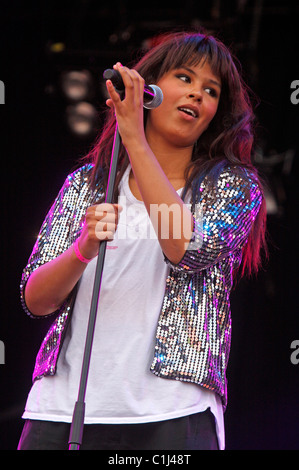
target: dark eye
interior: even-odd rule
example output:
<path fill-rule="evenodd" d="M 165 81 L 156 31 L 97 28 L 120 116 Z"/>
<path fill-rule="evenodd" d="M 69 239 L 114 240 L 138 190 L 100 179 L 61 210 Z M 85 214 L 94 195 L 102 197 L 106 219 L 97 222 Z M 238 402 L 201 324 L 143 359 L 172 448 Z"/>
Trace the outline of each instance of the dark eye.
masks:
<path fill-rule="evenodd" d="M 188 75 L 184 74 L 176 74 L 176 77 L 183 81 L 187 83 L 190 83 L 191 81 L 190 77 Z"/>
<path fill-rule="evenodd" d="M 209 94 L 213 97 L 218 97 L 218 95 L 217 91 L 213 88 L 208 87 L 204 89 L 206 90 L 205 91 L 209 92 L 207 93 Z"/>

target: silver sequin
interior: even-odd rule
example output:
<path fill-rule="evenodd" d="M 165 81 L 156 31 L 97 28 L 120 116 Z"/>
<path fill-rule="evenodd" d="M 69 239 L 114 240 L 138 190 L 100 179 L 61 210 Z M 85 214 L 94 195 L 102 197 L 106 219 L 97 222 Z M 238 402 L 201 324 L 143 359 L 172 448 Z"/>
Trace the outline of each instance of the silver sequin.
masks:
<path fill-rule="evenodd" d="M 195 383 L 220 394 L 225 408 L 227 401 L 226 371 L 229 355 L 231 336 L 231 317 L 229 297 L 233 282 L 232 275 L 234 269 L 240 265 L 242 257 L 242 248 L 246 242 L 253 222 L 260 208 L 262 197 L 261 191 L 252 174 L 244 170 L 243 175 L 228 168 L 220 174 L 216 186 L 211 189 L 203 180 L 194 206 L 200 209 L 200 217 L 194 212 L 194 234 L 189 247 L 180 263 L 173 265 L 165 258 L 171 269 L 167 279 L 161 311 L 157 327 L 155 348 L 150 369 L 156 376 Z M 87 165 L 69 175 L 44 222 L 22 277 L 21 286 L 21 300 L 26 313 L 32 316 L 25 304 L 24 289 L 30 274 L 41 265 L 55 258 L 68 249 L 80 233 L 87 207 L 103 195 L 100 189 L 96 192 L 91 191 L 88 179 L 92 166 Z M 75 291 L 57 313 L 56 318 L 45 338 L 38 353 L 33 376 L 33 381 L 45 375 L 55 374 L 58 355 L 60 350 L 67 325 L 71 317 L 72 306 L 75 296 Z M 201 249 L 193 249 L 197 245 Z"/>

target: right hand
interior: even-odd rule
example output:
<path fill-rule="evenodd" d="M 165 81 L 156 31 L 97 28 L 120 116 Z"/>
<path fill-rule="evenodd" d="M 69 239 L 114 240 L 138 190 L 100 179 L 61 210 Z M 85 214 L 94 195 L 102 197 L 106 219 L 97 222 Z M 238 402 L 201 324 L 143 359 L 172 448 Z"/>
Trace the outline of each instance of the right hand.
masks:
<path fill-rule="evenodd" d="M 101 203 L 88 207 L 86 214 L 85 222 L 79 240 L 79 248 L 82 255 L 87 258 L 90 259 L 94 258 L 98 254 L 100 242 L 105 240 L 112 241 L 117 228 L 119 218 L 119 214 L 122 210 L 122 206 L 118 204 Z"/>
<path fill-rule="evenodd" d="M 121 136 L 123 145 L 127 148 L 130 144 L 134 150 L 136 141 L 136 140 L 140 141 L 143 145 L 147 144 L 144 129 L 144 109 L 143 105 L 144 93 L 144 80 L 136 70 L 123 67 L 119 62 L 112 67 L 120 73 L 125 87 L 125 97 L 123 101 L 110 80 L 106 80 L 106 85 L 110 98 L 106 102 L 107 106 L 114 109 L 115 115 L 117 120 L 119 132 Z"/>

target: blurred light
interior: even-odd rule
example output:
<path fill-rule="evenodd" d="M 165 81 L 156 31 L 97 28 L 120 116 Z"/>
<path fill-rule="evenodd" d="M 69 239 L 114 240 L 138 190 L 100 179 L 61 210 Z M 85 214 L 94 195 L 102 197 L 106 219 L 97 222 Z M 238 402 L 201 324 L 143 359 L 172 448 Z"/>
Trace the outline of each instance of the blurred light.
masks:
<path fill-rule="evenodd" d="M 272 151 L 270 155 L 265 156 L 262 148 L 258 148 L 255 154 L 255 162 L 259 168 L 266 177 L 267 184 L 264 190 L 267 212 L 268 215 L 274 215 L 281 216 L 284 212 L 284 207 L 287 199 L 287 195 L 284 178 L 291 174 L 295 154 L 295 149 L 289 149 L 281 153 L 277 153 L 276 151 Z"/>
<path fill-rule="evenodd" d="M 81 102 L 74 105 L 69 105 L 66 110 L 67 115 L 67 119 L 68 125 L 71 131 L 76 134 L 83 137 L 87 136 L 93 133 L 96 128 L 97 122 L 97 112 L 94 106 L 87 102 Z"/>
<path fill-rule="evenodd" d="M 81 101 L 91 97 L 93 81 L 91 73 L 86 70 L 81 71 L 75 71 L 63 72 L 61 78 L 61 86 L 64 93 L 66 97 L 72 101 Z"/>
<path fill-rule="evenodd" d="M 53 43 L 49 45 L 49 48 L 50 52 L 57 53 L 63 52 L 66 48 L 65 44 L 61 42 L 56 42 L 58 43 Z"/>
<path fill-rule="evenodd" d="M 276 199 L 273 193 L 269 188 L 265 188 L 264 190 L 264 194 L 266 205 L 267 214 L 270 215 L 277 215 L 279 212 L 279 207 Z"/>

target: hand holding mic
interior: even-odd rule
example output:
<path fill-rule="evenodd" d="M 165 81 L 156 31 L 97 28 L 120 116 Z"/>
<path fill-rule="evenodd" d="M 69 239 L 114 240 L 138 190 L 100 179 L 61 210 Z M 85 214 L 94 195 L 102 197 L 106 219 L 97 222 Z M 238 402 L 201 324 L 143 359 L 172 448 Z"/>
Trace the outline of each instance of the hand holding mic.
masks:
<path fill-rule="evenodd" d="M 144 108 L 149 109 L 153 109 L 157 107 L 162 103 L 163 99 L 163 94 L 161 89 L 156 85 L 144 85 Z M 103 78 L 106 80 L 110 80 L 118 93 L 123 93 L 125 90 L 125 86 L 122 79 L 121 74 L 117 70 L 111 69 L 106 69 L 103 74 Z"/>

